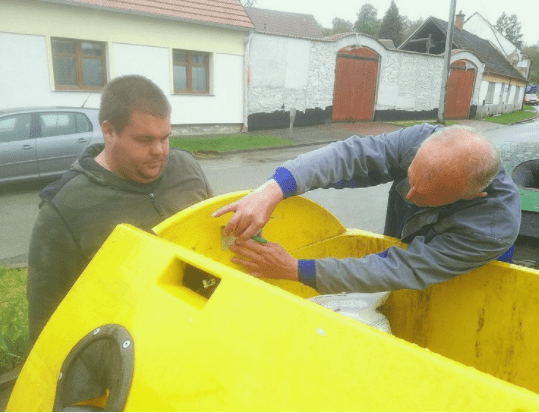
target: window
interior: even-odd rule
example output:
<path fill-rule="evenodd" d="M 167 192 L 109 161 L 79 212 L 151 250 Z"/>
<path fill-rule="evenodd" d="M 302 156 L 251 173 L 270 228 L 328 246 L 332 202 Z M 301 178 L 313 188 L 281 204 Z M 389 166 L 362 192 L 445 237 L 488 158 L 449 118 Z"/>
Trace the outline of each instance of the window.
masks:
<path fill-rule="evenodd" d="M 52 38 L 51 41 L 54 76 L 56 89 L 67 90 L 101 90 L 106 82 L 106 78 L 105 43 L 99 42 L 59 38 Z"/>
<path fill-rule="evenodd" d="M 485 101 L 486 104 L 492 104 L 493 102 L 494 93 L 495 83 L 493 82 L 489 82 L 488 87 L 487 93 Z"/>
<path fill-rule="evenodd" d="M 503 83 L 502 82 L 501 87 L 500 98 L 499 103 L 504 103 L 503 100 L 505 88 L 506 85 Z"/>
<path fill-rule="evenodd" d="M 0 119 L 0 143 L 4 143 L 8 142 L 25 140 L 31 138 L 31 114 L 22 114 L 18 115 L 6 117 Z"/>
<path fill-rule="evenodd" d="M 67 135 L 78 133 L 87 132 L 92 130 L 91 124 L 85 115 L 79 113 L 59 112 L 53 113 L 43 113 L 39 114 L 40 134 L 41 137 L 45 137 Z"/>
<path fill-rule="evenodd" d="M 210 58 L 208 53 L 180 50 L 173 50 L 173 71 L 174 93 L 200 94 L 209 94 L 209 64 Z"/>

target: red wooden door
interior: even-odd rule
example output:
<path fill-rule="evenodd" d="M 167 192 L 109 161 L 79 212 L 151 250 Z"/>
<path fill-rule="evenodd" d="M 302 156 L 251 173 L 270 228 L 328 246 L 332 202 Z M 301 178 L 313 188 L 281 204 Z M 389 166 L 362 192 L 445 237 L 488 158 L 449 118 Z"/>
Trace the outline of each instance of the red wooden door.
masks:
<path fill-rule="evenodd" d="M 333 120 L 338 121 L 360 121 L 373 120 L 376 89 L 378 73 L 378 55 L 369 49 L 365 48 L 356 48 L 348 47 L 340 50 L 337 56 L 336 75 L 333 106 Z"/>
<path fill-rule="evenodd" d="M 466 61 L 460 60 L 451 65 L 450 75 L 448 80 L 446 104 L 445 119 L 468 119 L 470 108 L 474 85 L 475 75 L 476 75 L 475 68 L 467 68 Z"/>

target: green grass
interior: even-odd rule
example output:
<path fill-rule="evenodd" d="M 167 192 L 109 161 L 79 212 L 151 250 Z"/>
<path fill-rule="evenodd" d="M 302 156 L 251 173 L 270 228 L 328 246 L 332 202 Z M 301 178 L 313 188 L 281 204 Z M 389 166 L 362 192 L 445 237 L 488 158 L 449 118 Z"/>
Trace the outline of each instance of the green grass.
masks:
<path fill-rule="evenodd" d="M 423 121 L 407 121 L 389 122 L 387 122 L 398 126 L 407 127 L 425 123 L 431 124 L 435 125 L 440 123 L 434 120 L 425 120 Z M 455 121 L 445 121 L 445 125 L 448 126 L 459 124 L 459 122 Z"/>
<path fill-rule="evenodd" d="M 191 152 L 204 151 L 210 151 L 223 152 L 256 148 L 277 147 L 289 146 L 292 145 L 292 141 L 276 137 L 261 135 L 254 135 L 242 134 L 240 135 L 230 135 L 219 137 L 208 137 L 194 138 L 172 137 L 170 140 L 170 146 L 186 150 Z"/>
<path fill-rule="evenodd" d="M 0 297 L 0 374 L 10 370 L 22 364 L 26 355 L 28 348 L 28 307 L 26 295 L 27 269 L 11 269 L 0 267 L 0 290 L 2 293 Z"/>
<path fill-rule="evenodd" d="M 533 106 L 525 105 L 523 106 L 523 110 L 531 110 L 535 111 L 535 108 Z"/>
<path fill-rule="evenodd" d="M 496 116 L 486 117 L 482 120 L 502 124 L 509 124 L 520 121 L 532 118 L 536 115 L 536 112 L 522 111 L 518 111 Z"/>

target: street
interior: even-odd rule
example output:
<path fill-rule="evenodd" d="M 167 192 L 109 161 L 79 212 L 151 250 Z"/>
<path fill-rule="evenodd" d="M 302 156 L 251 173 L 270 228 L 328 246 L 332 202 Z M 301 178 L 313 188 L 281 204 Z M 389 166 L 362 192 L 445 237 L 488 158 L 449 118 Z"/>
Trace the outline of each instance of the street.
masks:
<path fill-rule="evenodd" d="M 199 161 L 216 195 L 247 189 L 254 189 L 265 181 L 283 161 L 293 158 L 299 154 L 314 149 L 320 146 L 306 147 L 259 151 L 222 155 L 212 159 L 200 159 Z M 45 183 L 44 182 L 0 188 L 0 223 L 2 230 L 0 234 L 0 263 L 14 265 L 27 263 L 27 254 L 31 232 L 38 212 L 39 190 Z M 383 231 L 387 201 L 387 195 L 390 184 L 375 187 L 358 190 L 345 189 L 341 190 L 315 190 L 305 195 L 331 211 L 346 227 L 362 229 L 378 233 Z M 500 148 L 506 148 L 508 143 L 517 142 L 539 143 L 539 121 L 535 121 L 511 126 L 502 126 L 484 132 L 485 136 L 490 139 Z"/>

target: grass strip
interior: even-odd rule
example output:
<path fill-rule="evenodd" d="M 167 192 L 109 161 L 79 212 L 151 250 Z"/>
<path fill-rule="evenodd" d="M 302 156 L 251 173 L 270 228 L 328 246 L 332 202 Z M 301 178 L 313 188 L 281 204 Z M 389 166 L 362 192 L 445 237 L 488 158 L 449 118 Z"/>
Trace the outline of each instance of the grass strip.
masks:
<path fill-rule="evenodd" d="M 508 124 L 529 119 L 537 115 L 535 111 L 534 112 L 526 111 L 517 111 L 501 115 L 489 117 L 486 117 L 482 120 L 495 123 L 502 124 Z"/>
<path fill-rule="evenodd" d="M 0 301 L 0 374 L 3 374 L 22 364 L 27 356 L 28 348 L 28 306 L 26 294 L 27 269 L 11 269 L 0 266 L 0 290 L 2 294 Z"/>
<path fill-rule="evenodd" d="M 9 324 L 13 323 L 18 325 L 27 330 L 28 328 L 28 305 L 26 295 L 26 291 L 27 269 L 13 269 L 0 267 L 0 290 L 2 293 L 0 300 L 0 335 L 6 334 Z"/>
<path fill-rule="evenodd" d="M 282 147 L 291 146 L 293 142 L 289 140 L 265 135 L 229 135 L 215 138 L 215 137 L 188 138 L 178 137 L 171 137 L 169 146 L 186 150 L 191 152 L 202 151 L 208 151 L 225 152 L 229 151 L 251 149 L 255 148 Z"/>

